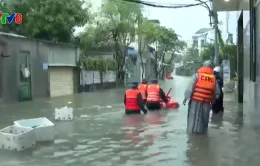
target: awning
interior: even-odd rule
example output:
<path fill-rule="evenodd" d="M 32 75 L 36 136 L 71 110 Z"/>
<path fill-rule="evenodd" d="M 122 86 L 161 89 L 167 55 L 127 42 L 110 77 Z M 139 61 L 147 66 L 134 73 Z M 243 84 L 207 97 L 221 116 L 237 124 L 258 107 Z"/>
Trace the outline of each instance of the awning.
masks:
<path fill-rule="evenodd" d="M 128 55 L 133 56 L 137 56 L 138 52 L 137 54 L 137 51 L 133 50 L 135 49 L 131 47 L 128 47 L 128 53 L 127 51 Z"/>
<path fill-rule="evenodd" d="M 248 2 L 250 1 L 246 0 L 248 1 L 242 0 L 214 0 L 212 1 L 213 9 L 214 10 L 219 12 L 220 11 L 235 11 L 244 10 L 248 10 L 249 5 Z"/>

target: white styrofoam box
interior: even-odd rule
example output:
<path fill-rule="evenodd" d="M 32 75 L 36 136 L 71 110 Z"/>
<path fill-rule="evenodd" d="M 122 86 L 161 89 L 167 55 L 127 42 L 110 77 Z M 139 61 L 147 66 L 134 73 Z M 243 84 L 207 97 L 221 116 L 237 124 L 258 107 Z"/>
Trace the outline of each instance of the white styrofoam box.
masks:
<path fill-rule="evenodd" d="M 55 134 L 55 129 L 54 125 L 51 121 L 44 117 L 40 117 L 42 118 L 26 119 L 22 120 L 14 121 L 14 125 L 22 127 L 28 127 L 33 128 L 34 134 L 35 132 L 36 140 L 37 142 L 44 141 L 50 141 L 54 140 Z"/>
<path fill-rule="evenodd" d="M 22 127 L 13 125 L 11 126 L 10 126 L 0 130 L 0 148 L 4 149 L 15 150 L 20 151 L 25 149 L 32 148 L 36 145 L 36 138 L 32 128 L 24 127 Z"/>
<path fill-rule="evenodd" d="M 73 108 L 69 108 L 67 106 L 60 108 L 61 109 L 55 108 L 55 120 L 73 120 Z"/>

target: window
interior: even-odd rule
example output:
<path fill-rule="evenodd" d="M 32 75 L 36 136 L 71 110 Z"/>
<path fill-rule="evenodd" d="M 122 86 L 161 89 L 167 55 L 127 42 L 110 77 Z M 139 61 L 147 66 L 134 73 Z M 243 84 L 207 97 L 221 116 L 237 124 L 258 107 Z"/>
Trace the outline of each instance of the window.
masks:
<path fill-rule="evenodd" d="M 198 47 L 198 40 L 193 40 L 193 47 Z"/>
<path fill-rule="evenodd" d="M 205 45 L 205 40 L 201 39 L 200 41 L 201 43 L 201 47 L 204 47 Z"/>

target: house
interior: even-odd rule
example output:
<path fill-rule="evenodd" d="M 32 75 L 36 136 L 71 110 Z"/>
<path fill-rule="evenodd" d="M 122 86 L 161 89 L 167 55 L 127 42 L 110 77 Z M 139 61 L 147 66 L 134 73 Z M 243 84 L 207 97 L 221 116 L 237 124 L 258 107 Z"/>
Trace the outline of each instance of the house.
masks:
<path fill-rule="evenodd" d="M 219 20 L 218 28 L 220 29 L 222 38 L 226 44 L 235 44 L 236 42 L 236 38 L 233 36 L 237 34 L 237 29 L 235 25 L 237 21 L 235 17 L 236 12 L 225 11 L 224 13 L 223 11 L 218 13 L 218 22 Z M 193 44 L 194 47 L 198 48 L 199 52 L 199 56 L 204 46 L 204 45 L 210 43 L 214 43 L 215 39 L 215 30 L 211 28 L 201 28 L 192 36 Z"/>
<path fill-rule="evenodd" d="M 238 102 L 243 103 L 244 112 L 244 116 L 246 116 L 248 121 L 254 122 L 253 125 L 259 125 L 259 121 L 258 119 L 260 115 L 259 109 L 260 87 L 260 74 L 259 70 L 260 62 L 260 25 L 260 0 L 227 0 L 225 1 L 213 0 L 213 9 L 218 12 L 227 11 L 237 11 L 237 36 L 238 60 L 237 64 L 238 84 Z"/>
<path fill-rule="evenodd" d="M 2 101 L 16 101 L 31 100 L 40 97 L 53 97 L 74 94 L 76 87 L 74 69 L 75 69 L 77 60 L 80 53 L 79 49 L 74 44 L 67 44 L 31 39 L 16 34 L 0 32 L 0 52 L 1 56 L 0 65 L 0 93 Z M 26 70 L 28 74 L 24 74 Z"/>
<path fill-rule="evenodd" d="M 192 37 L 193 43 L 193 47 L 197 48 L 199 53 L 200 56 L 201 50 L 202 52 L 204 46 L 209 43 L 213 43 L 214 41 L 214 29 L 210 28 L 202 28 L 198 30 Z"/>

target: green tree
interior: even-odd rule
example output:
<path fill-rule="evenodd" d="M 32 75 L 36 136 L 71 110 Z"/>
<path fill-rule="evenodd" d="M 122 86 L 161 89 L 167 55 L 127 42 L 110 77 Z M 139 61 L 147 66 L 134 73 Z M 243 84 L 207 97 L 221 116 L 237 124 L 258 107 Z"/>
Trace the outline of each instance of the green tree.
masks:
<path fill-rule="evenodd" d="M 104 31 L 109 32 L 111 36 L 113 41 L 113 45 L 115 52 L 115 57 L 117 64 L 117 73 L 118 71 L 117 81 L 122 80 L 124 77 L 124 67 L 125 63 L 126 51 L 129 45 L 133 40 L 130 40 L 135 37 L 136 33 L 136 29 L 138 25 L 138 21 L 141 19 L 142 15 L 142 6 L 139 4 L 134 3 L 130 3 L 123 1 L 106 1 L 101 11 L 101 16 L 103 17 L 102 24 L 100 24 L 100 25 Z"/>
<path fill-rule="evenodd" d="M 80 45 L 82 50 L 86 55 L 90 50 L 92 51 L 96 50 L 97 51 L 112 51 L 113 45 L 114 44 L 109 31 L 103 30 L 103 27 L 100 26 L 96 23 L 89 25 L 86 27 L 84 32 L 80 34 Z"/>
<path fill-rule="evenodd" d="M 185 62 L 190 61 L 195 61 L 199 60 L 200 56 L 199 58 L 199 50 L 198 49 L 194 47 L 190 47 L 189 49 L 188 47 L 183 57 L 183 61 Z"/>
<path fill-rule="evenodd" d="M 9 7 L 10 8 L 8 3 L 5 2 L 7 1 L 1 0 L 0 1 L 0 11 L 4 12 L 7 11 L 5 12 L 9 11 Z M 0 25 L 0 30 L 5 32 L 8 31 L 8 26 L 1 24 Z"/>
<path fill-rule="evenodd" d="M 204 46 L 200 54 L 201 60 L 204 61 L 208 60 L 212 60 L 215 54 L 215 49 L 214 44 L 208 44 Z"/>
<path fill-rule="evenodd" d="M 137 28 L 138 36 L 138 41 L 139 49 L 138 49 L 141 62 L 142 71 L 141 75 L 143 80 L 144 74 L 144 66 L 143 59 L 145 54 L 146 53 L 144 52 L 148 50 L 148 46 L 153 43 L 159 39 L 159 26 L 156 24 L 152 22 L 145 18 L 140 18 L 138 25 L 138 30 Z"/>
<path fill-rule="evenodd" d="M 179 54 L 177 55 L 176 56 L 174 59 L 175 64 L 176 63 L 181 63 L 179 62 L 183 61 L 184 56 Z"/>
<path fill-rule="evenodd" d="M 5 29 L 5 31 L 14 32 L 33 38 L 49 40 L 63 42 L 69 42 L 71 41 L 75 26 L 81 26 L 85 24 L 88 19 L 88 8 L 83 8 L 83 2 L 79 0 L 11 0 L 13 1 L 8 1 L 9 5 L 9 9 L 5 12 L 17 12 L 23 14 L 23 23 L 19 25 L 12 24 L 8 25 L 8 29 Z"/>
<path fill-rule="evenodd" d="M 112 51 L 113 43 L 112 39 L 110 38 L 110 34 L 108 31 L 104 31 L 101 26 L 99 26 L 95 20 L 91 24 L 87 25 L 84 32 L 79 35 L 80 39 L 80 45 L 82 52 L 80 59 L 79 66 L 82 67 L 87 70 L 97 70 L 101 72 L 101 74 L 106 71 L 109 70 L 114 70 L 116 69 L 116 65 L 115 60 L 110 58 L 94 57 L 88 52 L 93 51 Z"/>
<path fill-rule="evenodd" d="M 170 56 L 170 60 L 168 60 L 168 64 L 172 64 L 174 58 L 176 57 L 177 53 L 180 53 L 186 46 L 186 42 L 183 41 L 179 39 L 179 37 L 175 32 L 173 29 L 160 26 L 158 32 L 159 30 L 158 37 L 158 44 L 159 42 L 158 52 L 156 55 L 156 60 L 157 62 L 161 62 L 161 64 L 165 63 L 165 57 L 166 53 L 170 53 L 171 57 Z M 156 75 L 157 77 L 161 72 L 161 77 L 163 77 L 164 73 L 161 71 L 164 71 L 164 65 L 162 65 L 158 67 L 157 66 Z"/>

